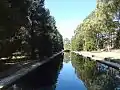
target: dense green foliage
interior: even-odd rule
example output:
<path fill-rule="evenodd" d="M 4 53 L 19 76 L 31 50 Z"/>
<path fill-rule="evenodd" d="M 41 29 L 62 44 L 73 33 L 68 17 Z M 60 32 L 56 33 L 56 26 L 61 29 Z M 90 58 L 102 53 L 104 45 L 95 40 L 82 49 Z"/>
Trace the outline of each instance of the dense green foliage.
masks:
<path fill-rule="evenodd" d="M 15 34 L 21 26 L 26 24 L 27 22 L 27 18 L 26 20 L 27 12 L 26 14 L 27 10 L 28 6 L 29 8 L 29 4 L 27 0 L 20 0 L 22 1 L 18 0 L 20 1 L 10 0 L 0 0 L 0 13 L 1 11 L 0 18 L 1 16 L 0 21 L 0 40 L 3 39 L 9 38 L 9 37 L 13 35 L 14 36 Z"/>
<path fill-rule="evenodd" d="M 108 46 L 112 48 L 120 48 L 120 27 L 119 29 L 120 22 L 119 24 L 120 16 L 120 1 L 118 0 L 98 0 L 97 3 L 95 10 L 87 17 L 83 20 L 83 22 L 79 25 L 75 31 L 75 34 L 73 38 L 72 36 L 72 50 L 85 50 L 89 51 L 94 50 L 106 48 L 106 46 Z"/>
<path fill-rule="evenodd" d="M 66 50 L 70 50 L 71 48 L 71 43 L 69 39 L 67 38 L 66 37 L 63 41 L 64 45 L 64 49 Z"/>
<path fill-rule="evenodd" d="M 61 34 L 59 33 L 57 29 L 56 24 L 54 17 L 50 15 L 50 13 L 49 9 L 46 9 L 44 5 L 44 0 L 1 0 L 0 3 L 0 12 L 2 12 L 0 15 L 1 19 L 0 17 L 0 47 L 1 51 L 0 53 L 0 57 L 7 57 L 13 55 L 11 54 L 17 51 L 22 53 L 25 55 L 29 55 L 34 59 L 38 57 L 40 58 L 45 56 L 49 56 L 56 52 L 58 52 L 62 50 L 63 48 L 63 42 Z"/>

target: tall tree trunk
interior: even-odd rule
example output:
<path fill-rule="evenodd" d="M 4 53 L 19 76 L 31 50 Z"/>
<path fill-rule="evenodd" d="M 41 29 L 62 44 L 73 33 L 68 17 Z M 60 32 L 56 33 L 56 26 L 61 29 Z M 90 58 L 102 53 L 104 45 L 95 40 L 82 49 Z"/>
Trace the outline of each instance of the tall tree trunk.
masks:
<path fill-rule="evenodd" d="M 119 26 L 118 24 L 118 30 L 116 36 L 115 44 L 115 48 L 118 48 L 116 49 L 120 48 L 120 25 Z M 119 12 L 118 19 L 118 23 L 120 24 L 119 22 L 120 22 L 120 10 Z"/>
<path fill-rule="evenodd" d="M 119 44 L 120 46 L 120 29 L 117 31 L 115 43 L 115 47 L 116 49 L 120 48 Z"/>
<path fill-rule="evenodd" d="M 34 42 L 34 23 L 32 21 L 31 33 L 31 49 L 32 47 L 31 53 L 31 57 L 32 59 L 36 59 L 35 49 Z"/>

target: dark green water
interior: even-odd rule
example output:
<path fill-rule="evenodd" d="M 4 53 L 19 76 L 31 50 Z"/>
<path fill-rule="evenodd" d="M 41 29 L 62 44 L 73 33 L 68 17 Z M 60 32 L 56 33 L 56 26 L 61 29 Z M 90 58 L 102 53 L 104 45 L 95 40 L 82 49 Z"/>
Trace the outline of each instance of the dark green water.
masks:
<path fill-rule="evenodd" d="M 65 53 L 64 56 L 64 60 L 62 56 L 59 56 L 52 60 L 52 62 L 46 63 L 48 64 L 42 66 L 36 70 L 30 73 L 26 76 L 22 78 L 18 81 L 11 87 L 7 90 L 120 90 L 120 80 L 119 71 L 116 70 L 112 68 L 99 63 L 97 63 L 93 61 L 91 61 L 80 56 L 75 54 Z"/>

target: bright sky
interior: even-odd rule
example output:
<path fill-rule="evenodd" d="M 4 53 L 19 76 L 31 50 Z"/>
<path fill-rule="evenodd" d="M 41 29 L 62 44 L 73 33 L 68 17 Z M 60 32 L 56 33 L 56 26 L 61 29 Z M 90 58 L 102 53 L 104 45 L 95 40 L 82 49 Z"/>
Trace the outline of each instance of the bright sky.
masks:
<path fill-rule="evenodd" d="M 46 9 L 47 7 L 50 11 L 51 15 L 55 17 L 56 23 L 56 25 L 59 31 L 63 36 L 63 38 L 67 38 L 66 37 L 70 39 L 74 34 L 74 31 L 78 25 L 82 22 L 82 20 L 86 18 L 86 16 L 87 16 L 95 9 L 96 5 L 96 0 L 46 0 L 45 5 L 46 5 Z"/>

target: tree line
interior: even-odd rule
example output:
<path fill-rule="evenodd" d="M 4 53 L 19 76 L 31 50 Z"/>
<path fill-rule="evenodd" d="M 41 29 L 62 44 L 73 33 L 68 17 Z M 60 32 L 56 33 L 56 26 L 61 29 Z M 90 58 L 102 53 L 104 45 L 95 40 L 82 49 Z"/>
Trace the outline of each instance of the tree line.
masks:
<path fill-rule="evenodd" d="M 105 47 L 108 46 L 115 49 L 119 49 L 120 47 L 120 0 L 97 0 L 96 8 L 86 17 L 80 25 L 78 25 L 78 26 L 74 32 L 74 36 L 72 37 L 71 44 L 71 49 L 74 50 L 79 50 L 77 51 L 84 50 L 89 51 L 101 49 L 107 48 Z"/>
<path fill-rule="evenodd" d="M 3 57 L 10 57 L 12 56 L 14 52 L 18 52 L 22 54 L 30 57 L 33 59 L 39 58 L 43 58 L 45 56 L 49 56 L 53 54 L 54 53 L 61 51 L 63 48 L 63 41 L 62 36 L 58 31 L 57 27 L 56 26 L 56 22 L 53 16 L 50 15 L 50 13 L 49 9 L 45 8 L 45 3 L 44 5 L 45 0 L 0 0 L 0 13 L 1 11 L 0 18 L 0 58 Z"/>

